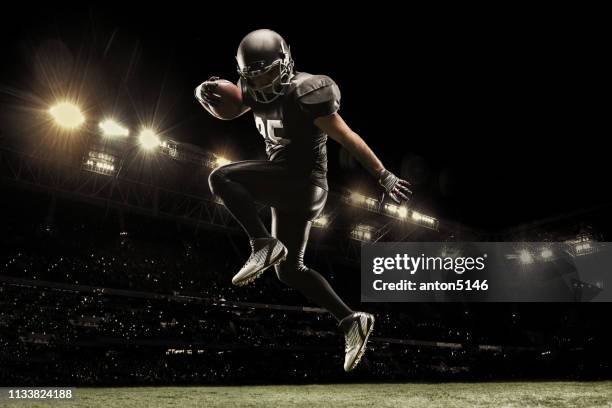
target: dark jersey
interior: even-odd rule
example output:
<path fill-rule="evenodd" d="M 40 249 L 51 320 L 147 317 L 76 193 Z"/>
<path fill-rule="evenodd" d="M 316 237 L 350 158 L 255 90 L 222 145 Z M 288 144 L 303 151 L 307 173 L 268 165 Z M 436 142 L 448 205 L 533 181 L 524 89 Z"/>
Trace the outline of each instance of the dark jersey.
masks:
<path fill-rule="evenodd" d="M 339 89 L 332 79 L 326 76 L 303 73 L 296 73 L 293 77 L 287 91 L 273 102 L 265 104 L 259 103 L 251 98 L 247 91 L 243 87 L 243 101 L 253 112 L 257 129 L 265 139 L 266 149 L 269 160 L 283 163 L 296 182 L 309 181 L 327 190 L 327 152 L 326 147 L 327 135 L 314 124 L 314 118 L 334 114 L 340 107 L 340 93 Z"/>

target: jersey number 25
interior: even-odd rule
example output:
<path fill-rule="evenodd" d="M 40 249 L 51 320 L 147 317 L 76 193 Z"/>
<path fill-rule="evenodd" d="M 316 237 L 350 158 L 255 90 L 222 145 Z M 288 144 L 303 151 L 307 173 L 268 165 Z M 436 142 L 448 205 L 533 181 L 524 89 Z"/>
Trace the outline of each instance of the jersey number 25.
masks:
<path fill-rule="evenodd" d="M 283 125 L 281 120 L 266 120 L 259 116 L 254 116 L 257 129 L 267 142 L 273 145 L 286 145 L 290 143 L 291 140 L 280 137 L 275 134 L 276 129 L 283 129 Z"/>

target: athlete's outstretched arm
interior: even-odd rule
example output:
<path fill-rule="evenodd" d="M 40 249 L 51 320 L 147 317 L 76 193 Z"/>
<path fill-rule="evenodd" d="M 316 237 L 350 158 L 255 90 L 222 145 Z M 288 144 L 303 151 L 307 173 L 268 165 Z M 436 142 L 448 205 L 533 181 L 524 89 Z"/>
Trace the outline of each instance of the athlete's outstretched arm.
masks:
<path fill-rule="evenodd" d="M 316 118 L 314 121 L 315 125 L 330 137 L 335 140 L 348 150 L 379 182 L 394 201 L 409 200 L 409 196 L 413 193 L 408 188 L 410 184 L 406 181 L 398 178 L 384 167 L 382 163 L 361 137 L 349 127 L 338 113 Z"/>

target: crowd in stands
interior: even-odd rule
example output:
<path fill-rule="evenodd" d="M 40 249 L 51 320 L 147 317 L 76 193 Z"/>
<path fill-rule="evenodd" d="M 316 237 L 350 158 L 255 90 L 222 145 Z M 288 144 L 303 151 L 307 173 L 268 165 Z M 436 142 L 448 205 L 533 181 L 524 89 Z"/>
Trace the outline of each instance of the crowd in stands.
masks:
<path fill-rule="evenodd" d="M 330 262 L 315 266 L 328 276 L 353 306 L 373 312 L 377 319 L 376 330 L 364 362 L 356 372 L 347 375 L 342 371 L 343 339 L 333 318 L 321 310 L 301 308 L 316 306 L 277 280 L 272 270 L 246 289 L 233 287 L 229 281 L 248 254 L 245 238 L 218 231 L 195 230 L 151 218 L 134 222 L 92 222 L 75 215 L 71 217 L 6 219 L 0 262 L 0 381 L 6 385 L 43 384 L 113 385 L 144 384 L 229 384 L 283 382 L 388 381 L 435 379 L 523 378 L 527 376 L 599 378 L 610 372 L 612 361 L 606 327 L 610 310 L 607 305 L 575 304 L 484 304 L 449 303 L 359 304 L 358 268 L 340 264 L 329 270 Z"/>

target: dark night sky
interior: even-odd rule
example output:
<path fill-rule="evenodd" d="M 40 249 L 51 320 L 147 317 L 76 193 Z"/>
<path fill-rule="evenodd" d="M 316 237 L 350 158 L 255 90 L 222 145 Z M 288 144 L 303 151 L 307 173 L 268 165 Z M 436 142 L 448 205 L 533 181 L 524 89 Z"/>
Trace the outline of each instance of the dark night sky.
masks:
<path fill-rule="evenodd" d="M 49 96 L 49 84 L 32 61 L 46 60 L 51 70 L 62 71 L 74 90 L 80 84 L 89 110 L 97 115 L 113 110 L 134 126 L 154 116 L 171 138 L 222 152 L 236 160 L 262 156 L 263 144 L 249 115 L 231 124 L 209 118 L 192 97 L 193 87 L 213 73 L 235 81 L 234 51 L 242 36 L 254 28 L 270 27 L 285 36 L 291 46 L 298 70 L 327 74 L 336 80 L 343 94 L 341 114 L 356 131 L 361 134 L 389 168 L 414 180 L 416 205 L 438 216 L 480 228 L 497 229 L 610 201 L 607 183 L 609 153 L 603 138 L 610 134 L 603 98 L 609 95 L 609 67 L 597 24 L 551 23 L 555 18 L 502 17 L 494 13 L 487 19 L 449 14 L 397 14 L 389 10 L 347 17 L 320 11 L 304 11 L 307 22 L 298 21 L 294 10 L 281 17 L 269 15 L 240 18 L 240 11 L 177 8 L 116 9 L 87 6 L 77 9 L 37 10 L 36 16 L 17 11 L 2 28 L 3 72 L 0 85 Z M 338 147 L 331 140 L 330 171 L 332 189 L 359 185 L 374 190 L 375 186 L 364 171 L 340 167 Z M 19 103 L 2 94 L 2 104 Z"/>

